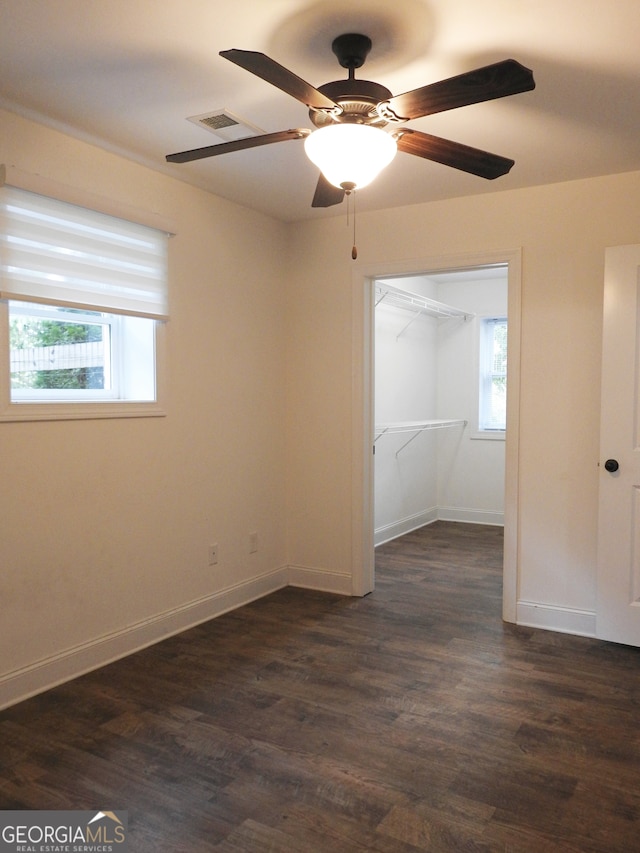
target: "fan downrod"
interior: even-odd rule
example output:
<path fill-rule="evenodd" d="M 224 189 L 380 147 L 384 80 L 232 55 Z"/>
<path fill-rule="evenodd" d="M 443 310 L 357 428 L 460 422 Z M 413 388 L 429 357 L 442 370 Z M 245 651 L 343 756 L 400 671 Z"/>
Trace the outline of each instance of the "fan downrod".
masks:
<path fill-rule="evenodd" d="M 372 47 L 372 42 L 369 37 L 361 34 L 348 33 L 339 36 L 334 39 L 332 43 L 332 50 L 338 59 L 340 66 L 351 71 L 356 68 L 360 68 L 364 63 Z"/>

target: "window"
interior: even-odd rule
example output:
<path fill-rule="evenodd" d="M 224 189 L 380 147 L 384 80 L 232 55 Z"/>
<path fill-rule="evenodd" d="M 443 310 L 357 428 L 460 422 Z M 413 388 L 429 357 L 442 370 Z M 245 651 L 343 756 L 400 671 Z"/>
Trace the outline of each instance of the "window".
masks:
<path fill-rule="evenodd" d="M 10 384 L 12 401 L 40 401 L 125 400 L 152 401 L 156 400 L 154 364 L 154 321 L 142 318 L 14 301 L 9 301 Z"/>
<path fill-rule="evenodd" d="M 506 429 L 507 362 L 507 318 L 483 318 L 480 323 L 479 392 L 479 430 L 499 432 Z"/>
<path fill-rule="evenodd" d="M 159 414 L 157 386 L 158 336 L 166 316 L 166 234 L 158 230 L 5 185 L 0 190 L 0 324 L 3 412 L 4 419 L 31 417 L 72 417 Z"/>

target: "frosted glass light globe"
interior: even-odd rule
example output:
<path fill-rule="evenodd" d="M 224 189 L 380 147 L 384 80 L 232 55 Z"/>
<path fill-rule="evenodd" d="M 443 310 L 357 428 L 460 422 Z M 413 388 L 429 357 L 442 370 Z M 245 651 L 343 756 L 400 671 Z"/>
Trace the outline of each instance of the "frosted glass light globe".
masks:
<path fill-rule="evenodd" d="M 305 139 L 305 150 L 308 157 L 321 171 L 327 180 L 336 187 L 360 189 L 370 183 L 393 159 L 397 150 L 396 142 L 389 134 L 379 128 L 367 125 L 346 123 L 337 123 L 317 129 Z"/>

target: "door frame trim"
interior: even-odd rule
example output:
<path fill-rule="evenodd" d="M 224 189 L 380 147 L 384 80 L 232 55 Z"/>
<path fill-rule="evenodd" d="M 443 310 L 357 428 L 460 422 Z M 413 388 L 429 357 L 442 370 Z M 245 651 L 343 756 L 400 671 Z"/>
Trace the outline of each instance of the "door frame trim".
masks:
<path fill-rule="evenodd" d="M 420 275 L 445 272 L 497 264 L 506 264 L 508 268 L 508 318 L 509 322 L 507 427 L 505 446 L 505 490 L 503 590 L 503 620 L 516 623 L 519 582 L 519 459 L 520 395 L 522 248 L 475 253 L 432 256 L 404 261 L 357 264 L 352 271 L 352 543 L 352 595 L 363 596 L 374 589 L 374 469 L 372 452 L 374 433 L 374 312 L 373 285 L 375 279 L 385 276 Z"/>

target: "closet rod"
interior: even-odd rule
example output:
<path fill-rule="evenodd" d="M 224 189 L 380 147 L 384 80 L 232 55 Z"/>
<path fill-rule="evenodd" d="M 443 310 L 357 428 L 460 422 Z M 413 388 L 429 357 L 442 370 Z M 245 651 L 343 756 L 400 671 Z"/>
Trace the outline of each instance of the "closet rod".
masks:
<path fill-rule="evenodd" d="M 463 428 L 467 426 L 467 420 L 442 420 L 438 421 L 433 421 L 425 422 L 415 428 L 414 434 L 396 451 L 396 459 L 402 451 L 421 433 L 427 430 L 450 428 L 456 426 L 462 426 Z M 409 430 L 396 430 L 396 432 L 407 431 Z"/>
<path fill-rule="evenodd" d="M 375 429 L 374 445 L 385 434 L 405 433 L 411 432 L 415 434 L 396 451 L 396 456 L 412 441 L 422 432 L 428 430 L 448 428 L 459 426 L 466 427 L 469 421 L 462 419 L 434 419 L 432 420 L 390 423 L 377 425 Z"/>

